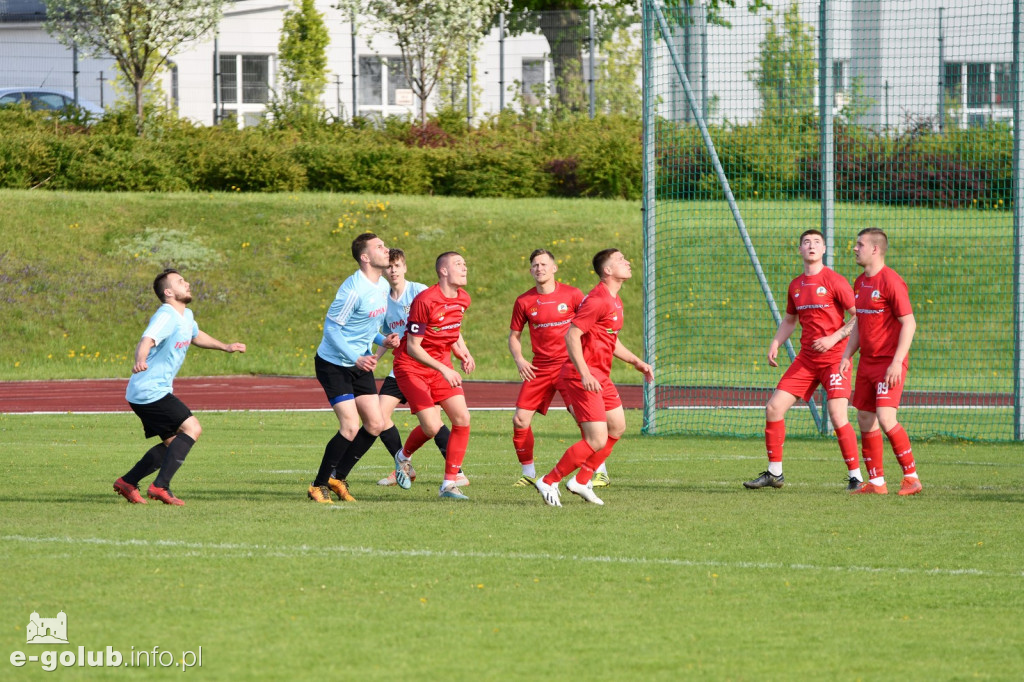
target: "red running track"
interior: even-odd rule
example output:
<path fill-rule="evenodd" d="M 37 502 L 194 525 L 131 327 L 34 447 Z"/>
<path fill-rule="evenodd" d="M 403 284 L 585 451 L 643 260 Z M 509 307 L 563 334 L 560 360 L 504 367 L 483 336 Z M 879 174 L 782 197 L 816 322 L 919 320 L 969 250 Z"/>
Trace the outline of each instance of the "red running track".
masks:
<path fill-rule="evenodd" d="M 175 393 L 193 410 L 300 410 L 329 409 L 322 390 L 314 377 L 260 376 L 180 378 L 175 380 Z M 129 411 L 124 395 L 128 379 L 0 382 L 0 413 L 63 412 L 110 412 Z M 692 387 L 658 386 L 656 397 L 657 408 L 762 408 L 770 397 L 772 390 L 731 387 Z M 1012 394 L 927 391 L 907 391 L 902 400 L 903 406 L 970 408 L 1011 407 L 1013 403 Z M 518 393 L 520 382 L 468 381 L 463 384 L 470 409 L 512 409 Z M 618 387 L 624 407 L 643 408 L 643 386 L 624 384 Z M 561 397 L 556 394 L 552 407 L 564 407 Z"/>
<path fill-rule="evenodd" d="M 314 377 L 258 376 L 176 378 L 175 394 L 193 410 L 290 410 L 329 409 L 323 390 Z M 44 381 L 20 381 L 0 382 L 0 413 L 63 412 L 112 412 L 131 411 L 124 397 L 128 379 L 102 379 L 96 380 Z M 463 385 L 470 408 L 513 409 L 520 382 L 467 381 Z M 625 385 L 618 388 L 626 408 L 642 408 L 642 386 Z M 553 407 L 564 407 L 560 397 L 556 395 Z"/>

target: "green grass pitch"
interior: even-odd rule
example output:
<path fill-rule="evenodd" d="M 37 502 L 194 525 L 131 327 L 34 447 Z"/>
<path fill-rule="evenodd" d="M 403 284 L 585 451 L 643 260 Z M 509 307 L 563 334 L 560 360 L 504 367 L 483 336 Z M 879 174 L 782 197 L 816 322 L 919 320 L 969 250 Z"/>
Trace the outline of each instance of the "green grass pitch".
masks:
<path fill-rule="evenodd" d="M 111 491 L 111 482 L 134 462 L 145 446 L 135 415 L 0 415 L 0 667 L 4 679 L 165 679 L 181 672 L 154 666 L 125 671 L 60 665 L 52 676 L 35 663 L 13 668 L 11 652 L 97 650 L 203 652 L 202 664 L 185 677 L 215 680 L 353 679 L 575 680 L 780 679 L 1018 679 L 1024 667 L 1024 572 L 1021 551 L 1024 467 L 1018 447 L 935 441 L 914 444 L 925 489 L 919 497 L 851 497 L 845 493 L 841 460 L 833 442 L 795 439 L 787 443 L 785 488 L 748 492 L 740 484 L 764 468 L 763 444 L 754 440 L 638 436 L 640 414 L 628 413 L 629 431 L 609 460 L 612 484 L 600 509 L 567 495 L 563 509 L 546 508 L 535 491 L 511 487 L 520 473 L 510 444 L 510 412 L 475 412 L 467 461 L 469 503 L 437 499 L 440 459 L 430 443 L 413 459 L 421 475 L 409 492 L 373 484 L 389 470 L 382 446 L 376 445 L 349 478 L 358 502 L 324 507 L 305 500 L 305 489 L 335 423 L 325 412 L 200 413 L 205 432 L 173 484 L 186 507 L 130 506 Z M 577 436 L 566 413 L 558 411 L 536 421 L 538 467 L 545 471 Z M 25 644 L 29 613 L 50 617 L 67 613 L 69 646 Z M 898 468 L 887 447 L 889 482 L 898 485 Z M 408 432 L 409 413 L 398 413 L 399 428 Z"/>

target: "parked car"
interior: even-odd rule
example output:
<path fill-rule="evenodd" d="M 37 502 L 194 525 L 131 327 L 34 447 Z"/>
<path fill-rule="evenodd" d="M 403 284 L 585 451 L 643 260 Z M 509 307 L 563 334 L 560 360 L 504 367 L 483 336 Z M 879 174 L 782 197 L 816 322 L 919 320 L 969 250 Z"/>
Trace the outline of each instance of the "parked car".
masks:
<path fill-rule="evenodd" d="M 62 111 L 76 105 L 73 94 L 69 92 L 57 89 L 34 87 L 9 87 L 0 89 L 0 106 L 17 104 L 28 100 L 31 110 Z M 79 98 L 76 106 L 88 113 L 91 117 L 98 118 L 103 116 L 104 110 L 98 105 L 90 101 Z"/>

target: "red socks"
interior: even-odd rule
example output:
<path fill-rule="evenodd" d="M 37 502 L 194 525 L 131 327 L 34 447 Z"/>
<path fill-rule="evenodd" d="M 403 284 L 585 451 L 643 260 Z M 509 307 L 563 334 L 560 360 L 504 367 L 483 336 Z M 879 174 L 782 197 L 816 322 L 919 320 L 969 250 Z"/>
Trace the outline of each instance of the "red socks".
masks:
<path fill-rule="evenodd" d="M 903 470 L 904 476 L 916 473 L 916 467 L 915 460 L 913 456 L 909 438 L 902 426 L 897 423 L 893 428 L 886 433 L 891 446 L 898 462 Z"/>
<path fill-rule="evenodd" d="M 606 461 L 615 445 L 620 439 L 609 437 L 604 447 L 590 455 L 580 467 L 580 472 L 576 477 L 577 482 L 584 485 L 590 482 L 595 471 Z"/>
<path fill-rule="evenodd" d="M 879 478 L 884 476 L 883 469 L 883 445 L 882 434 L 880 429 L 867 432 L 862 432 L 861 437 L 863 458 L 867 471 L 867 475 L 869 479 Z"/>
<path fill-rule="evenodd" d="M 410 433 L 405 442 L 403 449 L 403 454 L 408 458 L 426 442 L 430 439 L 424 432 L 420 426 L 416 426 Z"/>
<path fill-rule="evenodd" d="M 532 428 L 528 427 L 524 429 L 513 428 L 513 442 L 518 460 L 522 464 L 530 464 L 534 458 L 534 436 Z"/>
<path fill-rule="evenodd" d="M 445 467 L 445 480 L 455 480 L 463 462 L 468 445 L 470 430 L 470 426 L 458 426 L 452 425 L 451 432 L 446 450 Z"/>
<path fill-rule="evenodd" d="M 543 478 L 544 482 L 550 485 L 558 482 L 578 468 L 595 452 L 586 442 L 584 439 L 576 443 L 566 450 L 562 457 L 556 465 L 554 469 Z"/>
<path fill-rule="evenodd" d="M 858 446 L 855 432 L 851 424 L 848 423 L 843 426 L 835 429 L 836 434 L 843 459 L 849 472 L 859 468 Z"/>
<path fill-rule="evenodd" d="M 781 462 L 783 458 L 783 446 L 785 439 L 785 423 L 783 419 L 776 421 L 766 421 L 765 432 L 765 442 L 769 462 Z"/>

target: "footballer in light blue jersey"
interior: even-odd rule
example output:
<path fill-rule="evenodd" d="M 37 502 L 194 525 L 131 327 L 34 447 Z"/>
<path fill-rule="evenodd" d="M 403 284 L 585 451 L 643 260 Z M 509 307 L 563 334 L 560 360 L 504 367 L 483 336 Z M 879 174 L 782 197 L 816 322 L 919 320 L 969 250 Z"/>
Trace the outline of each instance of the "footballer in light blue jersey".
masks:
<path fill-rule="evenodd" d="M 200 332 L 191 310 L 186 308 L 182 314 L 168 303 L 163 303 L 154 314 L 142 336 L 153 339 L 157 344 L 149 350 L 146 360 L 149 369 L 134 374 L 130 378 L 126 392 L 126 399 L 129 403 L 148 404 L 156 401 L 173 391 L 173 380 L 183 363 L 192 341 Z"/>
<path fill-rule="evenodd" d="M 382 278 L 372 283 L 360 269 L 342 283 L 325 317 L 323 339 L 316 353 L 323 359 L 336 365 L 352 368 L 359 357 L 371 354 L 373 343 L 382 344 L 385 337 L 380 332 L 381 324 L 388 307 L 387 301 L 390 290 L 387 281 Z"/>
<path fill-rule="evenodd" d="M 232 353 L 247 351 L 244 343 L 223 343 L 199 329 L 187 304 L 192 301 L 190 285 L 177 270 L 167 268 L 154 279 L 153 290 L 162 304 L 151 318 L 135 350 L 131 377 L 126 390 L 126 400 L 141 421 L 146 438 L 159 437 L 160 442 L 148 450 L 127 473 L 115 480 L 113 490 L 133 504 L 146 504 L 138 486 L 142 479 L 159 472 L 147 491 L 147 497 L 175 507 L 186 504 L 170 491 L 170 481 L 203 431 L 199 422 L 186 405 L 173 394 L 173 381 L 183 362 L 190 345 Z"/>
<path fill-rule="evenodd" d="M 398 345 L 397 334 L 381 334 L 390 289 L 382 274 L 389 264 L 389 249 L 379 237 L 369 232 L 357 236 L 352 243 L 352 255 L 359 268 L 341 284 L 325 317 L 322 340 L 314 360 L 316 377 L 338 419 L 338 427 L 325 447 L 319 468 L 307 491 L 307 496 L 316 503 L 333 504 L 332 493 L 345 502 L 353 501 L 345 478 L 376 438 L 383 422 L 373 373 L 379 356 L 372 353 L 372 344 L 391 349 Z"/>

